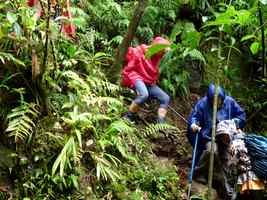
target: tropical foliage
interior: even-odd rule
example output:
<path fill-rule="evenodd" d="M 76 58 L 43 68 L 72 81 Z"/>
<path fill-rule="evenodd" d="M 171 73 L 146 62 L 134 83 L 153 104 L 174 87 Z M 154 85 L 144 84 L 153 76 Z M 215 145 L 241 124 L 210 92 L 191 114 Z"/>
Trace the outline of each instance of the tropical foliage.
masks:
<path fill-rule="evenodd" d="M 5 199 L 11 198 L 28 200 L 61 199 L 179 199 L 185 189 L 179 185 L 178 166 L 161 164 L 153 152 L 152 138 L 163 136 L 179 138 L 182 131 L 173 125 L 165 124 L 136 125 L 126 121 L 121 118 L 133 93 L 110 80 L 114 75 L 111 68 L 117 48 L 127 31 L 137 1 L 89 0 L 72 1 L 71 7 L 72 19 L 67 19 L 58 14 L 54 4 L 57 3 L 62 12 L 66 1 L 39 0 L 40 6 L 36 8 L 29 7 L 26 0 L 9 0 L 0 2 L 0 89 L 2 141 L 0 145 L 1 152 L 0 157 L 0 182 L 11 187 L 7 190 L 0 190 L 0 198 Z M 248 116 L 248 130 L 260 132 L 267 135 L 266 90 L 267 80 L 262 76 L 264 69 L 264 42 L 262 36 L 266 36 L 266 26 L 260 22 L 259 15 L 267 19 L 266 1 L 220 1 L 176 0 L 150 0 L 132 42 L 133 46 L 142 43 L 149 43 L 155 35 L 163 35 L 172 42 L 171 49 L 165 56 L 160 66 L 161 78 L 159 83 L 174 99 L 179 96 L 187 100 L 193 90 L 203 91 L 201 87 L 216 79 L 245 106 Z M 62 32 L 62 26 L 66 23 L 76 25 L 76 36 L 70 37 Z M 150 49 L 148 53 L 154 54 L 158 49 Z"/>

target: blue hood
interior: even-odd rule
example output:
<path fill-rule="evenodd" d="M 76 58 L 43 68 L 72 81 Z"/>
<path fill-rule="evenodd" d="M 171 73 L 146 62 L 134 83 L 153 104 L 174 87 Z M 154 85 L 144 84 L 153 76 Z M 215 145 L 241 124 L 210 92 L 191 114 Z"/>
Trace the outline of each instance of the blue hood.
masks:
<path fill-rule="evenodd" d="M 207 95 L 209 102 L 212 103 L 213 101 L 213 100 L 215 93 L 215 86 L 212 82 L 209 86 L 208 92 Z M 220 86 L 218 86 L 218 97 L 220 97 L 224 102 L 225 97 L 225 93 L 224 89 Z"/>

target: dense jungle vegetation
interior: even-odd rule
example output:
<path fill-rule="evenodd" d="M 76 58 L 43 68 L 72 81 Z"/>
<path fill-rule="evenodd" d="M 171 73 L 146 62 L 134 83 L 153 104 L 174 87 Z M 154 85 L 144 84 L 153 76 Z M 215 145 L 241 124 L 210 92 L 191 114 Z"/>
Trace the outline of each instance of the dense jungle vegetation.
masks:
<path fill-rule="evenodd" d="M 145 117 L 140 116 L 140 124 L 131 124 L 121 119 L 134 96 L 133 91 L 122 87 L 119 83 L 121 65 L 114 65 L 117 50 L 127 32 L 136 7 L 143 2 L 144 12 L 131 43 L 132 47 L 142 43 L 150 43 L 154 36 L 162 36 L 172 41 L 171 50 L 165 56 L 160 67 L 161 75 L 160 86 L 172 96 L 172 103 L 188 109 L 182 113 L 186 119 L 192 105 L 185 103 L 192 98 L 192 94 L 203 95 L 208 84 L 217 79 L 230 95 L 234 96 L 245 109 L 247 116 L 246 132 L 253 132 L 267 136 L 267 79 L 266 72 L 267 0 L 138 0 L 70 0 L 72 18 L 63 17 L 62 13 L 67 9 L 65 0 L 39 0 L 39 7 L 29 7 L 26 0 L 0 0 L 0 100 L 1 104 L 0 115 L 1 140 L 0 145 L 0 199 L 42 200 L 47 199 L 104 199 L 139 200 L 143 199 L 160 200 L 182 199 L 187 186 L 180 184 L 179 164 L 173 165 L 163 165 L 153 152 L 153 140 L 159 137 L 180 138 L 184 137 L 186 124 L 168 114 L 168 124 L 155 124 L 147 122 Z M 75 35 L 69 36 L 62 32 L 63 24 L 72 24 L 76 27 Z M 191 152 L 183 149 L 185 141 L 174 149 L 176 155 L 187 157 Z"/>

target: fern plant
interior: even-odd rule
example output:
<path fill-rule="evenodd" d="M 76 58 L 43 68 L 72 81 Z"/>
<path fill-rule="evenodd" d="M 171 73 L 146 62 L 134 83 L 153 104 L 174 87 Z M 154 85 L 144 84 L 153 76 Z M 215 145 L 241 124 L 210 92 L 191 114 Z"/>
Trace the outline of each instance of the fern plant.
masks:
<path fill-rule="evenodd" d="M 15 108 L 11 110 L 11 112 L 7 115 L 8 125 L 6 130 L 5 131 L 10 137 L 14 137 L 16 143 L 17 142 L 21 140 L 23 140 L 22 141 L 29 137 L 32 133 L 35 126 L 35 120 L 38 116 L 39 112 L 36 104 L 23 102 L 22 105 Z"/>
<path fill-rule="evenodd" d="M 155 137 L 159 136 L 160 131 L 161 132 L 168 131 L 173 131 L 180 132 L 180 131 L 177 127 L 164 123 L 162 124 L 151 124 L 143 129 L 142 131 L 142 135 L 143 134 L 148 137 Z"/>
<path fill-rule="evenodd" d="M 132 137 L 135 133 L 136 129 L 132 127 L 123 120 L 119 120 L 112 123 L 111 123 L 104 133 L 100 135 L 98 142 L 99 145 L 103 150 L 110 146 L 118 150 L 122 157 L 126 159 L 133 160 L 135 160 L 134 159 L 130 152 L 130 145 L 135 145 L 134 143 L 129 141 L 130 138 L 132 138 L 132 140 L 136 140 L 136 138 Z M 128 135 L 131 136 L 127 138 Z"/>

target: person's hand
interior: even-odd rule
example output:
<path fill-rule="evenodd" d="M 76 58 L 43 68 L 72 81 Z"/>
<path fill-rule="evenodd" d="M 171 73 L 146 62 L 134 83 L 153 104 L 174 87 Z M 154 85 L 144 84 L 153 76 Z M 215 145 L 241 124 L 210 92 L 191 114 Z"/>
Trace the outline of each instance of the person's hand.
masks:
<path fill-rule="evenodd" d="M 237 118 L 233 118 L 232 120 L 235 124 L 238 130 L 239 127 L 240 119 Z"/>
<path fill-rule="evenodd" d="M 193 123 L 190 128 L 191 128 L 192 132 L 194 133 L 201 130 L 201 127 L 194 123 Z"/>

